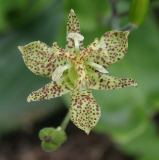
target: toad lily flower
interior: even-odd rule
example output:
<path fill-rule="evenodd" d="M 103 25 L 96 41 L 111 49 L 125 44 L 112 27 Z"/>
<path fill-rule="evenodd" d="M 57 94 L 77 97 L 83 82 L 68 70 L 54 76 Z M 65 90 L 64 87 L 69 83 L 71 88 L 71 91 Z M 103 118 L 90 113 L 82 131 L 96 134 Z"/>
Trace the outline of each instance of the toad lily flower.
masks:
<path fill-rule="evenodd" d="M 25 46 L 19 46 L 18 48 L 22 53 L 23 58 L 26 65 L 33 73 L 43 76 L 47 77 L 52 78 L 52 81 L 42 88 L 36 91 L 32 92 L 29 96 L 27 100 L 28 102 L 32 101 L 36 101 L 58 97 L 70 92 L 71 100 L 70 111 L 70 117 L 73 123 L 79 128 L 83 130 L 88 134 L 92 128 L 96 125 L 99 119 L 101 113 L 100 108 L 92 94 L 91 89 L 104 90 L 123 88 L 132 86 L 136 87 L 137 83 L 131 79 L 125 79 L 117 78 L 107 75 L 108 71 L 104 69 L 117 62 L 124 57 L 128 47 L 127 37 L 130 31 L 123 32 L 117 31 L 110 31 L 106 33 L 102 36 L 100 40 L 96 39 L 85 49 L 83 46 L 83 41 L 84 37 L 80 33 L 80 29 L 79 22 L 73 10 L 71 10 L 68 18 L 67 25 L 67 38 L 66 49 L 62 49 L 58 47 L 57 43 L 53 43 L 52 49 L 44 43 L 38 41 L 32 42 Z"/>

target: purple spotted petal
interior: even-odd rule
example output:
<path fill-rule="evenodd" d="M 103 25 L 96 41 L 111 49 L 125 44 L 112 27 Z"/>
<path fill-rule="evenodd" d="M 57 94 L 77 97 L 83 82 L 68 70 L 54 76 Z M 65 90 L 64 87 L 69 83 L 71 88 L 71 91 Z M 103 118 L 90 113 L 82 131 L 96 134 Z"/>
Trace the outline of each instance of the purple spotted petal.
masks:
<path fill-rule="evenodd" d="M 86 91 L 76 92 L 70 92 L 71 100 L 70 113 L 70 117 L 73 123 L 79 128 L 83 130 L 88 134 L 89 134 L 90 130 L 96 125 L 99 119 L 101 112 L 100 113 L 100 108 L 97 103 L 92 94 L 91 90 L 84 90 Z"/>
<path fill-rule="evenodd" d="M 89 77 L 92 82 L 93 84 L 94 82 L 94 86 L 92 85 L 88 87 L 91 89 L 103 90 L 116 89 L 128 87 L 137 87 L 137 83 L 132 79 L 117 78 L 115 77 L 100 73 L 92 73 L 94 74 L 90 74 Z"/>
<path fill-rule="evenodd" d="M 25 46 L 19 46 L 18 48 L 21 52 L 25 63 L 28 68 L 34 73 L 38 75 L 45 76 L 51 78 L 54 70 L 60 65 L 65 65 L 67 63 L 65 59 L 62 57 L 58 57 L 53 61 L 48 62 L 49 54 L 51 50 L 51 48 L 47 45 L 45 43 L 38 41 L 34 41 L 36 42 L 32 42 Z"/>
<path fill-rule="evenodd" d="M 71 86 L 68 76 L 66 75 L 56 82 L 52 81 L 40 89 L 31 93 L 28 97 L 27 100 L 28 102 L 33 101 L 38 101 L 46 99 L 49 99 L 61 96 L 69 92 L 71 88 Z"/>
<path fill-rule="evenodd" d="M 89 59 L 89 61 L 91 61 L 101 65 L 105 68 L 106 68 L 111 65 L 117 62 L 122 59 L 127 51 L 128 47 L 127 36 L 129 35 L 130 31 L 123 32 L 119 31 L 111 31 L 107 32 L 101 37 L 100 42 L 104 42 L 106 45 L 106 47 L 104 51 L 99 51 L 101 50 L 96 51 L 92 51 L 94 52 L 88 57 Z M 107 55 L 105 53 L 106 51 Z"/>
<path fill-rule="evenodd" d="M 67 35 L 70 33 L 79 33 L 80 35 L 80 26 L 79 21 L 73 10 L 71 9 L 67 22 Z M 68 50 L 72 53 L 75 53 L 75 44 L 73 39 L 68 37 L 67 36 L 67 40 L 66 49 Z M 79 46 L 80 50 L 83 50 L 84 49 L 83 44 L 83 42 L 82 41 L 78 42 L 81 44 Z"/>

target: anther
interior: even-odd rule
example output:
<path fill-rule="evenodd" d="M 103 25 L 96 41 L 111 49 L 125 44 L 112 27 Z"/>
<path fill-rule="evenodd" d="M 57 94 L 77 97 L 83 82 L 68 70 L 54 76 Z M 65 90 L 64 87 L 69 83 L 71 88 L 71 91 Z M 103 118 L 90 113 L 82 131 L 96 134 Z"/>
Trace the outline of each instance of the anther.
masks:
<path fill-rule="evenodd" d="M 81 34 L 77 33 L 70 33 L 67 35 L 68 37 L 73 39 L 75 44 L 75 50 L 76 54 L 79 54 L 80 52 L 79 45 L 79 41 L 83 41 L 84 38 Z"/>
<path fill-rule="evenodd" d="M 76 37 L 78 41 L 83 41 L 84 39 L 84 38 L 81 34 L 77 33 L 69 33 L 67 36 L 70 38 L 75 39 Z"/>

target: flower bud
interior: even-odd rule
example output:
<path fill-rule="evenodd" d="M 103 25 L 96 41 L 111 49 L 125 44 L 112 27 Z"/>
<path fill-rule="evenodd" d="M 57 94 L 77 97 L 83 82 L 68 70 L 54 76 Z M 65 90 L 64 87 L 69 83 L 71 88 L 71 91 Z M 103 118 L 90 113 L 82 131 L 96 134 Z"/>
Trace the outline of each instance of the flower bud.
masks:
<path fill-rule="evenodd" d="M 43 141 L 42 140 L 41 146 L 44 151 L 49 152 L 53 151 L 59 148 L 61 146 L 59 145 L 55 145 L 55 144 Z"/>
<path fill-rule="evenodd" d="M 49 128 L 46 128 L 42 129 L 39 133 L 39 137 L 42 141 L 42 144 L 41 145 L 44 150 L 49 152 L 52 151 L 53 151 L 59 148 L 62 143 L 66 141 L 67 137 L 65 131 L 61 129 L 63 128 L 59 127 L 56 129 L 52 127 Z"/>
<path fill-rule="evenodd" d="M 149 4 L 150 0 L 131 0 L 131 2 L 129 10 L 129 18 L 130 22 L 138 26 L 141 26 L 143 23 L 147 15 L 148 10 L 149 6 Z"/>

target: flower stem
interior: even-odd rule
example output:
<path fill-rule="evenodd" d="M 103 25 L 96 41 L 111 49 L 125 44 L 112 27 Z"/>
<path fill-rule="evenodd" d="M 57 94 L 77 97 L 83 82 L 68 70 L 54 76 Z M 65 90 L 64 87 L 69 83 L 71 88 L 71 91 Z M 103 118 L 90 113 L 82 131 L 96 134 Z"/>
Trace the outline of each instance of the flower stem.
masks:
<path fill-rule="evenodd" d="M 122 28 L 118 29 L 121 31 L 124 31 L 131 30 L 131 31 L 138 28 L 135 24 L 129 23 L 127 25 Z"/>
<path fill-rule="evenodd" d="M 117 6 L 118 0 L 108 0 L 109 3 L 112 9 L 112 13 L 111 26 L 113 30 L 125 31 L 129 30 L 133 30 L 138 28 L 135 24 L 129 23 L 125 26 L 121 28 L 119 27 L 119 23 L 120 17 L 122 17 L 122 14 L 119 14 L 117 11 Z M 123 15 L 128 14 L 128 12 L 125 12 Z"/>
<path fill-rule="evenodd" d="M 118 30 L 119 28 L 119 17 L 117 11 L 117 6 L 118 0 L 108 0 L 109 3 L 112 9 L 112 13 L 113 11 L 112 15 L 111 24 L 113 30 Z"/>
<path fill-rule="evenodd" d="M 65 130 L 70 120 L 69 111 L 68 112 L 62 122 L 60 126 L 61 126 L 63 130 Z"/>

